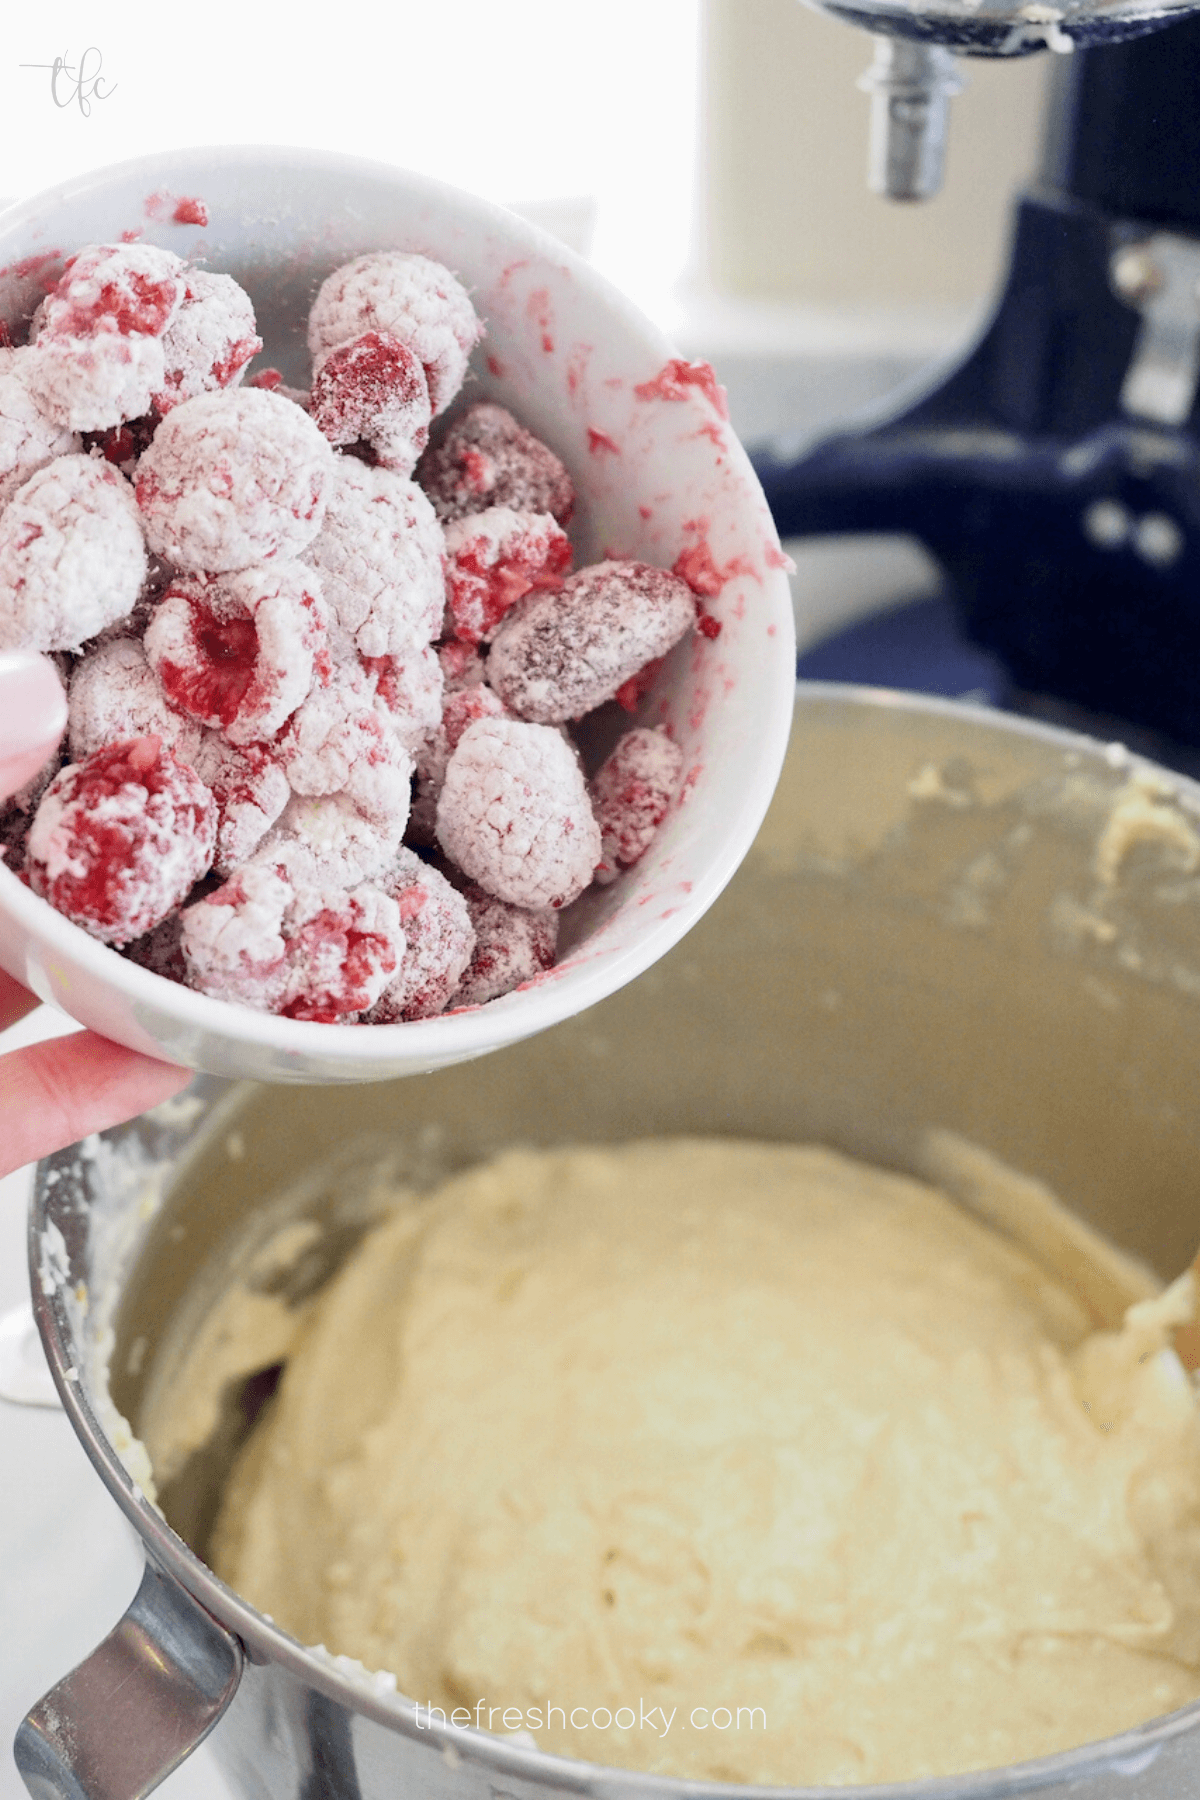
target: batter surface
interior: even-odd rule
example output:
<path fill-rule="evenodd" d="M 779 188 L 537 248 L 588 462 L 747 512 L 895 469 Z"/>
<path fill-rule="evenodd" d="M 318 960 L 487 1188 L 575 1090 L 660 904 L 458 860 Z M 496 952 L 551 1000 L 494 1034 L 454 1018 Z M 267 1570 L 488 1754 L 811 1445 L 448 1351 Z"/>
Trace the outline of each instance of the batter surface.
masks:
<path fill-rule="evenodd" d="M 370 1237 L 310 1311 L 274 1402 L 240 1457 L 216 1531 L 213 1560 L 223 1577 L 298 1638 L 394 1672 L 403 1694 L 466 1722 L 530 1731 L 542 1749 L 682 1776 L 763 1783 L 863 1783 L 1003 1765 L 1106 1736 L 1200 1696 L 1200 1431 L 1192 1388 L 1169 1345 L 1172 1323 L 1192 1313 L 1191 1278 L 1133 1309 L 1123 1333 L 1096 1334 L 1084 1301 L 932 1188 L 816 1149 L 705 1140 L 506 1155 L 408 1203 Z"/>

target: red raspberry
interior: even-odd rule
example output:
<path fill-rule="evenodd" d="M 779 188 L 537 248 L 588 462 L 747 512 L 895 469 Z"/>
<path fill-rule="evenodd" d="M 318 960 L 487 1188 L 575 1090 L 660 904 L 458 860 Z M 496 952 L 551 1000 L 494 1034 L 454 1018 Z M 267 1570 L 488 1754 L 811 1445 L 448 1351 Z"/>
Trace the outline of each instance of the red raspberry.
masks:
<path fill-rule="evenodd" d="M 330 1023 L 351 1019 L 374 1004 L 404 954 L 405 943 L 397 901 L 367 883 L 348 891 L 334 887 L 298 887 L 286 867 L 275 867 L 265 860 L 238 869 L 222 887 L 186 909 L 182 917 L 182 943 L 190 985 L 210 996 L 299 1019 Z"/>
<path fill-rule="evenodd" d="M 453 1009 L 481 1005 L 508 993 L 553 966 L 556 956 L 559 914 L 551 909 L 533 910 L 511 906 L 473 886 L 467 888 L 465 895 L 476 938 L 474 953 L 454 997 Z"/>
<path fill-rule="evenodd" d="M 318 570 L 325 600 L 338 633 L 367 658 L 400 657 L 430 644 L 441 630 L 445 607 L 444 546 L 443 534 L 427 498 L 415 484 L 388 469 L 367 467 L 356 459 L 341 455 L 333 457 L 333 473 L 323 525 L 305 552 L 304 560 Z"/>
<path fill-rule="evenodd" d="M 437 445 L 425 453 L 416 475 L 443 523 L 500 505 L 520 512 L 549 513 L 564 527 L 572 515 L 575 495 L 571 479 L 563 464 L 546 445 L 525 430 L 505 408 L 483 401 L 470 407 Z"/>
<path fill-rule="evenodd" d="M 188 270 L 182 306 L 163 337 L 165 371 L 162 384 L 153 397 L 156 410 L 161 416 L 187 398 L 236 384 L 250 360 L 263 348 L 250 298 L 230 276 L 199 270 Z"/>
<path fill-rule="evenodd" d="M 236 747 L 217 731 L 205 732 L 192 765 L 213 796 L 219 814 L 213 866 L 216 873 L 225 876 L 248 859 L 283 812 L 291 796 L 288 780 L 272 747 L 257 742 Z"/>
<path fill-rule="evenodd" d="M 316 576 L 299 563 L 281 562 L 227 576 L 184 580 L 171 585 L 156 608 L 144 638 L 146 654 L 171 704 L 211 727 L 222 729 L 232 743 L 243 744 L 272 739 L 307 696 L 326 651 L 325 615 Z"/>
<path fill-rule="evenodd" d="M 433 413 L 441 413 L 462 385 L 470 352 L 481 334 L 481 326 L 465 289 L 448 268 L 414 252 L 383 251 L 362 255 L 337 270 L 321 285 L 310 314 L 307 345 L 315 358 L 368 332 L 385 333 L 399 339 L 413 351 L 423 366 Z"/>
<path fill-rule="evenodd" d="M 121 946 L 153 929 L 176 908 L 211 864 L 216 830 L 216 803 L 193 770 L 178 761 L 157 736 L 147 736 L 118 742 L 61 771 L 43 797 L 29 835 L 28 864 L 31 886 L 60 912 L 105 942 Z"/>
<path fill-rule="evenodd" d="M 408 851 L 402 851 L 386 887 L 398 903 L 406 947 L 397 972 L 363 1022 L 374 1024 L 388 1024 L 434 1016 L 442 1012 L 458 987 L 474 950 L 475 936 L 466 900 L 439 872 Z"/>
<path fill-rule="evenodd" d="M 513 609 L 496 632 L 487 666 L 489 683 L 518 717 L 545 724 L 576 720 L 610 699 L 651 660 L 663 656 L 695 623 L 695 606 L 689 587 L 672 573 L 640 563 L 611 561 L 588 567 L 569 578 L 559 592 L 530 595 Z"/>
<path fill-rule="evenodd" d="M 336 899 L 300 922 L 288 942 L 288 959 L 291 966 L 289 997 L 281 1010 L 286 1017 L 332 1024 L 371 1008 L 402 957 L 404 941 L 385 911 L 385 896 L 358 891 Z"/>
<path fill-rule="evenodd" d="M 312 382 L 310 415 L 332 445 L 342 447 L 365 441 L 378 464 L 405 476 L 411 473 L 428 440 L 431 411 L 428 386 L 420 359 L 400 339 L 385 332 L 371 331 L 333 349 L 317 364 Z"/>
<path fill-rule="evenodd" d="M 71 650 L 133 611 L 147 573 L 147 560 L 139 517 L 130 486 L 111 464 L 79 453 L 57 457 L 29 477 L 0 513 L 0 649 Z"/>
<path fill-rule="evenodd" d="M 489 641 L 508 610 L 530 590 L 557 589 L 571 564 L 572 552 L 569 540 L 550 514 L 521 513 L 497 506 L 450 523 L 445 530 L 447 600 L 456 637 L 473 645 Z"/>
<path fill-rule="evenodd" d="M 241 387 L 203 393 L 174 406 L 137 466 L 135 487 L 148 541 L 156 554 L 186 573 L 223 573 L 245 569 L 269 559 L 299 555 L 319 530 L 333 471 L 333 451 L 304 411 L 277 393 Z"/>
<path fill-rule="evenodd" d="M 450 759 L 437 809 L 437 838 L 448 856 L 471 879 L 498 898 L 528 908 L 567 906 L 589 884 L 600 854 L 600 839 L 582 776 L 571 748 L 557 731 L 517 720 L 485 718 L 467 727 Z"/>
<path fill-rule="evenodd" d="M 194 719 L 172 707 L 154 670 L 149 666 L 142 643 L 136 637 L 114 637 L 100 643 L 78 661 L 71 674 L 69 690 L 69 741 L 72 760 L 79 762 L 115 741 L 145 736 L 160 737 L 180 761 L 196 769 L 203 729 Z"/>
<path fill-rule="evenodd" d="M 428 733 L 415 750 L 416 780 L 406 835 L 411 843 L 431 845 L 436 841 L 436 811 L 450 757 L 468 726 L 484 718 L 510 717 L 503 702 L 483 683 L 452 692 L 446 697 L 439 725 Z"/>
<path fill-rule="evenodd" d="M 185 268 L 181 259 L 172 252 L 146 244 L 92 245 L 77 252 L 68 262 L 60 279 L 47 297 L 41 323 L 42 332 L 79 337 L 108 333 L 162 337 L 179 309 L 185 290 Z"/>
<path fill-rule="evenodd" d="M 625 734 L 595 775 L 589 787 L 594 813 L 601 832 L 602 856 L 594 878 L 601 884 L 609 883 L 644 854 L 667 811 L 682 769 L 682 752 L 664 731 L 638 728 Z"/>
<path fill-rule="evenodd" d="M 0 355 L 0 509 L 30 476 L 57 456 L 78 449 L 77 436 L 48 418 L 38 406 L 30 389 L 28 379 L 35 354 L 29 347 Z"/>

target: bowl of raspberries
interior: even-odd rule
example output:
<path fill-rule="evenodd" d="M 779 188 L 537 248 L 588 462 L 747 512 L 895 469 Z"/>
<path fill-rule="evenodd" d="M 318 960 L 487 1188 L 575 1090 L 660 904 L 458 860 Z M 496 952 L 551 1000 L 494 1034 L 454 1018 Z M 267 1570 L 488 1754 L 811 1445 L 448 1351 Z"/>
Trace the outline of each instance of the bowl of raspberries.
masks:
<path fill-rule="evenodd" d="M 367 1080 L 429 1070 L 515 1041 L 585 1008 L 648 967 L 709 907 L 749 847 L 771 795 L 786 744 L 794 682 L 794 639 L 786 563 L 709 366 L 686 361 L 586 263 L 514 214 L 411 173 L 326 153 L 255 147 L 179 152 L 101 171 L 0 214 L 0 652 L 37 650 L 54 659 L 68 697 L 69 726 L 56 756 L 0 813 L 0 965 L 84 1024 L 134 1048 L 221 1075 L 297 1081 Z"/>

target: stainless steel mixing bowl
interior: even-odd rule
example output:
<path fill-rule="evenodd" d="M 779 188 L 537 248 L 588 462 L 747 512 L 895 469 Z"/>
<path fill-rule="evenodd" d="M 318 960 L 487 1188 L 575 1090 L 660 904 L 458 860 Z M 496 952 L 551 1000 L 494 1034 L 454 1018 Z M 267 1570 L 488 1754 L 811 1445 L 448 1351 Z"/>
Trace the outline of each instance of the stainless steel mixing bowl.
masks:
<path fill-rule="evenodd" d="M 507 1142 L 613 1141 L 660 1133 L 739 1134 L 774 1140 L 818 1139 L 901 1169 L 927 1168 L 931 1128 L 958 1134 L 1053 1188 L 1080 1215 L 1169 1277 L 1190 1261 L 1200 1237 L 1200 1081 L 1200 795 L 1196 785 L 1166 777 L 1170 799 L 1130 784 L 1131 762 L 1115 750 L 987 711 L 895 695 L 814 686 L 801 689 L 788 771 L 753 854 L 713 912 L 652 972 L 587 1015 L 489 1059 L 401 1083 L 335 1090 L 229 1088 L 202 1079 L 190 1103 L 51 1160 L 40 1171 L 32 1223 L 35 1306 L 63 1402 L 104 1482 L 146 1545 L 147 1576 L 135 1604 L 107 1643 L 34 1709 L 18 1738 L 18 1759 L 34 1794 L 122 1800 L 148 1791 L 218 1719 L 212 1745 L 235 1792 L 249 1800 L 383 1799 L 508 1800 L 574 1794 L 624 1800 L 749 1794 L 566 1761 L 479 1732 L 416 1724 L 413 1706 L 298 1644 L 222 1585 L 200 1560 L 221 1482 L 267 1374 L 226 1392 L 211 1439 L 151 1507 L 121 1457 L 124 1433 L 108 1396 L 136 1433 L 195 1356 L 200 1321 L 235 1271 L 283 1214 L 320 1221 L 322 1249 L 291 1272 L 296 1292 L 311 1290 L 361 1229 L 355 1175 L 385 1142 L 417 1181 L 474 1161 Z M 1012 1769 L 871 1788 L 873 1796 L 1181 1799 L 1200 1791 L 1200 1704 L 1108 1741 Z M 1143 810 L 1103 837 L 1116 798 L 1136 792 Z"/>

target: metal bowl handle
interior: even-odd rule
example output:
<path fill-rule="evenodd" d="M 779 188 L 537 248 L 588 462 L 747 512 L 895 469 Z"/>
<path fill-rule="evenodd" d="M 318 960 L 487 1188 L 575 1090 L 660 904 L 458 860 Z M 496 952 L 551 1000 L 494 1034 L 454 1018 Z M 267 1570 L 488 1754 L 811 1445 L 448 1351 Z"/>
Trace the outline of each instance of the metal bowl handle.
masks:
<path fill-rule="evenodd" d="M 20 1774 L 34 1800 L 138 1800 L 159 1785 L 207 1735 L 231 1701 L 241 1680 L 243 1647 L 180 1586 L 148 1562 L 139 1590 L 123 1618 L 103 1642 L 33 1707 L 17 1731 L 13 1752 Z"/>

